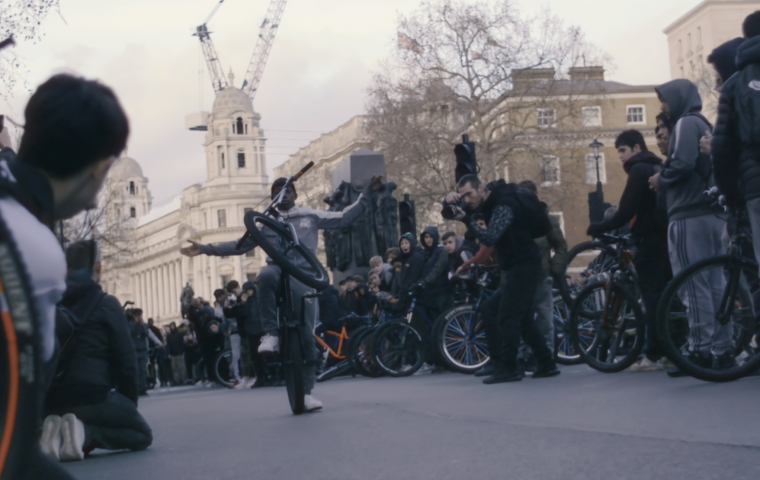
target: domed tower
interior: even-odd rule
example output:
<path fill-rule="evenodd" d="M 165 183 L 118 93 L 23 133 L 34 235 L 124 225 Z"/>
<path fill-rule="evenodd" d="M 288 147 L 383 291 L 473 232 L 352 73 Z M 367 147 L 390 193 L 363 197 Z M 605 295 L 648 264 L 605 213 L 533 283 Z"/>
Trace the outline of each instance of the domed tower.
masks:
<path fill-rule="evenodd" d="M 127 156 L 123 156 L 114 163 L 109 172 L 106 182 L 105 194 L 106 217 L 109 224 L 128 222 L 137 220 L 150 211 L 152 200 L 148 187 L 148 179 L 144 176 L 141 168 L 135 160 Z"/>
<path fill-rule="evenodd" d="M 266 173 L 265 142 L 259 124 L 261 116 L 254 111 L 250 97 L 241 90 L 232 86 L 235 77 L 230 71 L 230 86 L 216 94 L 212 111 L 206 120 L 207 128 L 205 144 L 207 159 L 207 185 L 214 185 L 240 183 L 269 183 Z"/>

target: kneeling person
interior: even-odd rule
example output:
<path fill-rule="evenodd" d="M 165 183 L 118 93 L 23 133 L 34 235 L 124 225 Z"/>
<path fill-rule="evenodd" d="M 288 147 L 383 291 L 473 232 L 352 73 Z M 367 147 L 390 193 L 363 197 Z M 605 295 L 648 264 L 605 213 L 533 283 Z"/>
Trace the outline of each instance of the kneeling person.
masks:
<path fill-rule="evenodd" d="M 75 242 L 66 250 L 67 273 L 66 282 L 67 288 L 62 301 L 55 332 L 62 347 L 54 379 L 45 402 L 45 409 L 48 414 L 44 421 L 41 445 L 43 451 L 54 458 L 63 461 L 82 460 L 85 453 L 98 448 L 110 450 L 143 450 L 152 444 L 151 428 L 137 410 L 138 382 L 136 351 L 132 342 L 127 319 L 118 299 L 103 292 L 99 284 L 101 266 L 97 244 L 91 240 Z"/>

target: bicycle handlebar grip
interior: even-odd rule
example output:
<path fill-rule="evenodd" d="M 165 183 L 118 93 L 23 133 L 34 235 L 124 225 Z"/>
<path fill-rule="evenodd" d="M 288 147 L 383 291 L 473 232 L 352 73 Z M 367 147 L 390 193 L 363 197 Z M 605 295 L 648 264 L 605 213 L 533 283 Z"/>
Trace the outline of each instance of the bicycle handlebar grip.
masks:
<path fill-rule="evenodd" d="M 312 167 L 313 167 L 314 163 L 315 162 L 311 161 L 301 169 L 294 177 L 294 181 L 298 179 Z"/>

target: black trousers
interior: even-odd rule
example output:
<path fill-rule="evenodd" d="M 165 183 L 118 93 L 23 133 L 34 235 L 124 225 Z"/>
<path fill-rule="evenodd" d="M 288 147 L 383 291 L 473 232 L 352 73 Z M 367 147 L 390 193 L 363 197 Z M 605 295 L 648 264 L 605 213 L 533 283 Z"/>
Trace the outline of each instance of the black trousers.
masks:
<path fill-rule="evenodd" d="M 61 415 L 72 413 L 85 424 L 85 439 L 84 446 L 85 450 L 97 448 L 111 450 L 127 449 L 132 450 L 143 450 L 150 446 L 153 439 L 151 429 L 145 420 L 137 410 L 137 406 L 126 397 L 115 391 L 110 391 L 105 401 L 96 404 L 56 409 L 49 412 L 51 414 Z"/>
<path fill-rule="evenodd" d="M 649 360 L 655 361 L 661 358 L 663 354 L 657 331 L 657 309 L 662 294 L 668 283 L 673 278 L 668 251 L 667 238 L 659 240 L 643 240 L 636 243 L 636 250 L 633 261 L 638 277 L 642 299 L 645 307 L 646 335 L 646 345 L 645 354 Z"/>
<path fill-rule="evenodd" d="M 539 283 L 544 278 L 540 264 L 533 266 L 520 266 L 501 272 L 501 287 L 480 307 L 492 360 L 498 367 L 513 369 L 517 368 L 517 357 L 521 337 L 533 351 L 540 367 L 548 368 L 555 365 L 553 355 L 534 319 L 534 300 Z"/>

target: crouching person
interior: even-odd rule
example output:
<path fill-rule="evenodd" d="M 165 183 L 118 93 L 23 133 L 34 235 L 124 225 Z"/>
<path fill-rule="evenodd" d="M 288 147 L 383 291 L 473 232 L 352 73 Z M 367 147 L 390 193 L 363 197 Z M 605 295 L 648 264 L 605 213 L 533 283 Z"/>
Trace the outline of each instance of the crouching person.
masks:
<path fill-rule="evenodd" d="M 46 417 L 44 421 L 41 445 L 43 452 L 60 461 L 82 460 L 85 454 L 97 448 L 112 450 L 143 450 L 152 444 L 152 432 L 146 421 L 137 410 L 138 378 L 135 347 L 132 342 L 125 313 L 118 299 L 103 292 L 99 284 L 101 267 L 99 250 L 94 240 L 74 242 L 66 251 L 67 275 L 66 279 L 67 289 L 59 306 L 59 313 L 56 323 L 56 333 L 61 349 L 55 376 L 45 402 Z"/>

